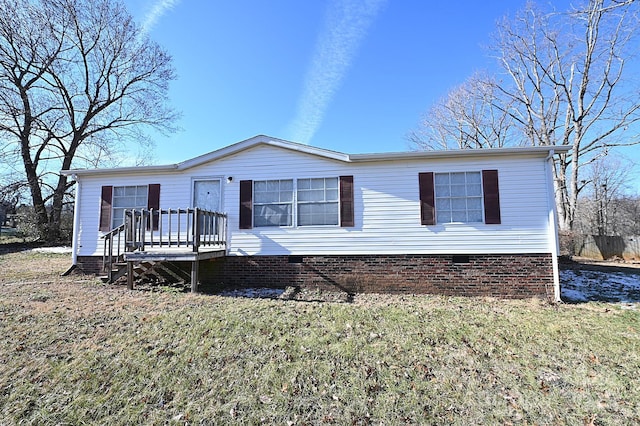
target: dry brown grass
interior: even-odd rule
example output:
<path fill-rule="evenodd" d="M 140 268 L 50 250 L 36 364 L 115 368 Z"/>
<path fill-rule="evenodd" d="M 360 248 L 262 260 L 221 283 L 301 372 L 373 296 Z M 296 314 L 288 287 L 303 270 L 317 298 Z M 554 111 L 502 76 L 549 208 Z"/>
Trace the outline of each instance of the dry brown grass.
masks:
<path fill-rule="evenodd" d="M 520 301 L 414 296 L 358 295 L 351 304 L 247 299 L 133 290 L 100 284 L 95 278 L 82 275 L 59 277 L 69 265 L 69 256 L 20 253 L 0 255 L 0 423 L 5 424 L 289 424 L 631 424 L 640 422 L 640 313 L 609 304 L 551 305 L 536 299 Z"/>

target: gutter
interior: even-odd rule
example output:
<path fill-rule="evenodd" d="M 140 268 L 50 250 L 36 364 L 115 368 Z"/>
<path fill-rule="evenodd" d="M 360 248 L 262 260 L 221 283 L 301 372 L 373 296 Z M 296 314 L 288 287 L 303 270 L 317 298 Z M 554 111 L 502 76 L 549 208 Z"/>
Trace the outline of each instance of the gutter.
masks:
<path fill-rule="evenodd" d="M 552 255 L 553 276 L 554 284 L 554 302 L 561 302 L 559 274 L 558 255 L 560 251 L 558 233 L 558 220 L 555 202 L 555 194 L 553 182 L 552 163 L 555 152 L 555 149 L 550 149 L 545 159 L 545 167 L 547 170 L 547 187 L 549 207 L 549 239 L 550 246 L 549 248 Z"/>

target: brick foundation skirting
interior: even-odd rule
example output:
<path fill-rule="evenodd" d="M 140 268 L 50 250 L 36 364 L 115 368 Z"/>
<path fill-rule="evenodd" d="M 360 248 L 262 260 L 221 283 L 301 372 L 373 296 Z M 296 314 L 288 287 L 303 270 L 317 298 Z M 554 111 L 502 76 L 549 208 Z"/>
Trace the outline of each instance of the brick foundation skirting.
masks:
<path fill-rule="evenodd" d="M 77 265 L 79 269 L 86 273 L 93 274 L 97 275 L 102 273 L 103 261 L 102 256 L 78 256 L 77 261 Z"/>
<path fill-rule="evenodd" d="M 208 286 L 221 287 L 266 287 L 281 288 L 293 286 L 332 291 L 338 290 L 353 293 L 420 293 L 468 296 L 490 296 L 502 298 L 516 298 L 539 297 L 553 299 L 553 271 L 551 254 L 517 254 L 512 255 L 392 255 L 298 256 L 231 256 L 200 262 L 200 282 Z M 79 261 L 84 265 L 96 265 L 102 262 L 88 262 L 83 257 Z"/>

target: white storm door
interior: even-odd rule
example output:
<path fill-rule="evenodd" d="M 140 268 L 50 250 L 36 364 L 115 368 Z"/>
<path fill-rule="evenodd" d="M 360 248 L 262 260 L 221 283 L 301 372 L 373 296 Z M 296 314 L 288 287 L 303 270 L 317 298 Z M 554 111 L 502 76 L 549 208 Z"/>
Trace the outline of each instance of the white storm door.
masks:
<path fill-rule="evenodd" d="M 194 208 L 197 208 L 215 212 L 219 212 L 221 205 L 221 183 L 220 179 L 213 179 L 209 180 L 198 180 L 194 181 L 194 195 L 193 204 Z"/>

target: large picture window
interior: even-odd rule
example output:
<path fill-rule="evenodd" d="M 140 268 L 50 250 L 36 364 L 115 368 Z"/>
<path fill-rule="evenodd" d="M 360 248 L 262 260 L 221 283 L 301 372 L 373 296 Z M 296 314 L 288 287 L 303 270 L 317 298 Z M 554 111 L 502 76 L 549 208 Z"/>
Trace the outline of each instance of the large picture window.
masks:
<path fill-rule="evenodd" d="M 241 180 L 239 187 L 239 229 L 250 229 L 254 227 L 295 226 L 330 226 L 353 227 L 355 222 L 354 217 L 354 183 L 353 176 L 348 176 L 278 180 Z"/>
<path fill-rule="evenodd" d="M 124 223 L 124 211 L 127 209 L 146 209 L 148 206 L 148 185 L 143 185 L 141 186 L 114 186 L 112 204 L 113 208 L 112 221 L 112 229 L 117 227 Z"/>
<path fill-rule="evenodd" d="M 257 227 L 272 226 L 292 226 L 293 222 L 293 180 L 268 180 L 266 181 L 255 181 L 253 191 L 253 225 Z"/>
<path fill-rule="evenodd" d="M 334 178 L 322 178 L 300 179 L 297 182 L 297 192 L 298 226 L 323 225 L 338 225 L 339 221 L 339 198 L 338 177 Z"/>
<path fill-rule="evenodd" d="M 435 206 L 437 223 L 471 223 L 483 221 L 482 180 L 481 172 L 467 172 L 435 173 Z"/>

